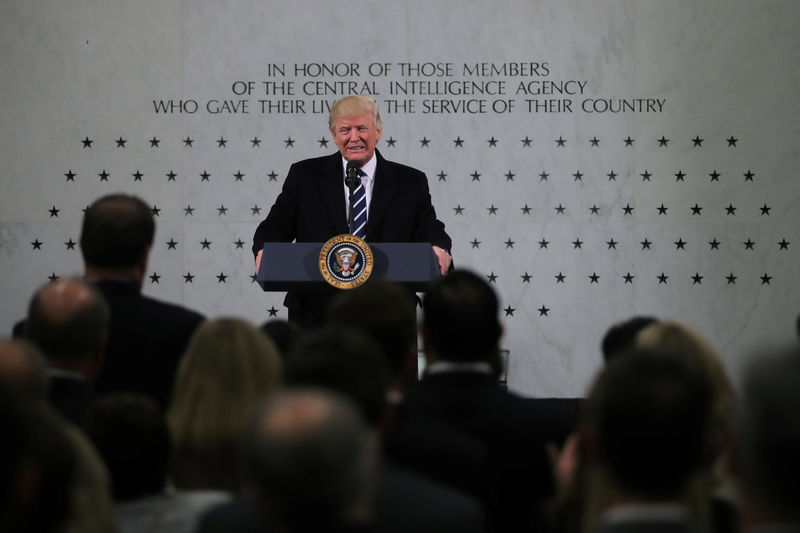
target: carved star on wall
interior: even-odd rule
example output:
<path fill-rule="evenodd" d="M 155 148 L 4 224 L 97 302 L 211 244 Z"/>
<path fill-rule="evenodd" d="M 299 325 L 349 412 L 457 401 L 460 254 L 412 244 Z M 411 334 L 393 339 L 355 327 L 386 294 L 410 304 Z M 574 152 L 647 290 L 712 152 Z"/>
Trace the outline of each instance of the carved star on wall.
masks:
<path fill-rule="evenodd" d="M 630 205 L 628 202 L 626 205 L 622 208 L 624 212 L 623 216 L 628 215 L 632 215 L 632 210 L 633 212 L 634 207 L 630 206 Z"/>
<path fill-rule="evenodd" d="M 607 249 L 616 249 L 618 242 L 611 238 L 610 240 L 606 242 L 607 246 Z"/>
<path fill-rule="evenodd" d="M 151 209 L 151 213 L 152 213 L 154 217 L 158 217 L 160 214 L 161 209 L 159 208 L 155 205 L 153 205 L 153 207 Z"/>
<path fill-rule="evenodd" d="M 235 181 L 243 181 L 243 177 L 246 175 L 239 170 L 237 170 L 237 172 L 233 174 Z"/>
<path fill-rule="evenodd" d="M 50 218 L 57 217 L 59 216 L 60 210 L 54 206 L 48 210 L 50 215 Z"/>
<path fill-rule="evenodd" d="M 719 178 L 721 175 L 716 169 L 709 173 L 710 179 L 711 182 L 715 181 L 719 182 Z"/>
<path fill-rule="evenodd" d="M 169 171 L 169 172 L 165 174 L 168 179 L 168 181 L 175 181 L 177 174 L 172 170 Z"/>
<path fill-rule="evenodd" d="M 599 275 L 596 274 L 596 272 L 593 272 L 592 274 L 588 276 L 589 280 L 590 280 L 590 284 L 593 283 L 598 283 L 599 281 Z"/>
<path fill-rule="evenodd" d="M 540 316 L 549 316 L 548 314 L 550 310 L 550 309 L 546 307 L 544 305 L 538 309 L 539 315 Z"/>
<path fill-rule="evenodd" d="M 755 175 L 752 171 L 748 169 L 748 171 L 742 175 L 745 177 L 745 181 L 754 181 L 754 177 Z"/>
<path fill-rule="evenodd" d="M 566 140 L 562 138 L 564 137 L 562 136 L 559 137 L 559 138 L 555 140 L 555 142 L 557 145 L 557 147 L 563 147 L 565 146 Z"/>
<path fill-rule="evenodd" d="M 516 241 L 513 241 L 509 238 L 504 242 L 506 249 L 511 248 L 513 249 L 515 242 Z"/>
<path fill-rule="evenodd" d="M 286 143 L 285 144 L 285 148 L 293 147 L 295 140 L 290 137 L 292 136 L 290 136 L 282 142 Z"/>
<path fill-rule="evenodd" d="M 217 208 L 218 214 L 220 216 L 227 214 L 228 208 L 227 208 L 223 205 L 221 205 L 221 206 Z"/>
<path fill-rule="evenodd" d="M 704 277 L 698 274 L 700 273 L 696 272 L 695 275 L 691 276 L 693 283 L 691 284 L 702 284 L 702 280 Z"/>
<path fill-rule="evenodd" d="M 228 276 L 226 275 L 222 272 L 215 277 L 217 277 L 218 283 L 226 283 Z"/>
<path fill-rule="evenodd" d="M 564 283 L 564 281 L 566 277 L 562 272 L 559 272 L 558 274 L 553 277 L 556 279 L 556 283 Z"/>
<path fill-rule="evenodd" d="M 679 240 L 674 242 L 674 243 L 676 246 L 676 250 L 683 249 L 685 249 L 686 242 L 681 239 L 683 238 L 679 238 Z"/>
<path fill-rule="evenodd" d="M 392 137 L 390 137 L 386 142 L 388 147 L 395 147 L 397 140 Z"/>
<path fill-rule="evenodd" d="M 67 242 L 64 243 L 66 247 L 67 250 L 75 250 L 75 247 L 77 243 L 70 238 Z"/>
<path fill-rule="evenodd" d="M 510 169 L 505 175 L 507 181 L 514 181 L 515 175 Z"/>
<path fill-rule="evenodd" d="M 667 284 L 667 282 L 668 278 L 670 277 L 663 272 L 661 274 L 657 276 L 659 284 Z"/>
<path fill-rule="evenodd" d="M 589 140 L 591 147 L 599 147 L 599 144 L 600 140 L 595 136 Z"/>
<path fill-rule="evenodd" d="M 48 280 L 52 283 L 61 278 L 53 272 L 49 277 L 48 275 Z"/>
<path fill-rule="evenodd" d="M 629 284 L 627 283 L 633 284 L 633 280 L 635 277 L 635 275 L 633 275 L 629 272 L 627 272 L 626 275 L 623 276 L 625 285 L 626 284 Z"/>
<path fill-rule="evenodd" d="M 513 314 L 515 310 L 515 308 L 513 308 L 509 305 L 508 307 L 504 309 L 505 315 L 506 316 L 513 316 Z"/>
<path fill-rule="evenodd" d="M 698 215 L 701 215 L 701 212 L 703 208 L 696 203 L 692 208 L 691 206 L 692 216 Z"/>
<path fill-rule="evenodd" d="M 472 181 L 480 181 L 481 174 L 476 171 L 478 170 L 475 170 L 470 176 L 472 177 Z"/>
<path fill-rule="evenodd" d="M 76 175 L 71 169 L 66 173 L 64 175 L 66 178 L 66 182 L 72 181 L 74 182 L 75 180 L 74 179 Z"/>
<path fill-rule="evenodd" d="M 755 241 L 752 241 L 749 237 L 748 240 L 743 243 L 745 247 L 745 250 L 754 250 Z"/>
<path fill-rule="evenodd" d="M 498 208 L 496 207 L 492 204 L 491 206 L 486 209 L 488 210 L 490 215 L 496 215 Z"/>
<path fill-rule="evenodd" d="M 659 140 L 658 138 L 658 143 L 659 147 L 665 147 L 668 145 L 669 139 L 662 135 L 662 136 Z"/>
<path fill-rule="evenodd" d="M 598 215 L 599 213 L 599 207 L 594 204 L 588 209 L 590 210 L 590 214 L 594 215 Z"/>
<path fill-rule="evenodd" d="M 463 147 L 464 140 L 460 138 L 460 136 L 457 137 L 457 138 L 453 140 L 454 145 L 456 148 L 460 148 Z"/>
<path fill-rule="evenodd" d="M 116 142 L 117 148 L 124 148 L 126 147 L 126 143 L 127 141 L 120 136 L 115 142 Z"/>
<path fill-rule="evenodd" d="M 520 208 L 524 216 L 525 215 L 530 215 L 531 211 L 532 207 L 531 209 L 526 203 L 522 208 Z"/>
<path fill-rule="evenodd" d="M 442 170 L 437 174 L 438 180 L 439 181 L 446 181 L 447 173 L 446 173 Z"/>
<path fill-rule="evenodd" d="M 666 213 L 668 209 L 668 207 L 664 206 L 663 202 L 657 209 L 658 211 L 658 215 L 666 215 Z"/>
<path fill-rule="evenodd" d="M 611 170 L 610 172 L 606 174 L 608 178 L 608 181 L 616 181 L 616 179 L 618 175 L 614 170 Z"/>
<path fill-rule="evenodd" d="M 572 175 L 575 181 L 582 181 L 584 174 L 579 171 L 577 171 L 573 174 Z"/>
<path fill-rule="evenodd" d="M 243 249 L 245 242 L 243 241 L 240 238 L 233 242 L 236 248 L 237 249 Z"/>
<path fill-rule="evenodd" d="M 211 242 L 206 239 L 208 238 L 204 238 L 204 240 L 200 242 L 200 243 L 202 247 L 201 249 L 210 249 Z"/>
<path fill-rule="evenodd" d="M 761 279 L 761 284 L 763 285 L 765 284 L 769 285 L 773 277 L 768 275 L 766 272 L 760 279 Z"/>
<path fill-rule="evenodd" d="M 649 241 L 646 237 L 645 240 L 640 242 L 641 246 L 642 246 L 642 250 L 647 249 L 651 249 L 651 241 Z"/>
<path fill-rule="evenodd" d="M 532 140 L 527 136 L 525 138 L 521 139 L 521 141 L 523 145 L 523 147 L 531 147 Z"/>
<path fill-rule="evenodd" d="M 143 174 L 138 170 L 132 174 L 133 177 L 135 182 L 137 181 L 141 182 L 142 180 Z"/>
<path fill-rule="evenodd" d="M 561 204 L 559 204 L 555 209 L 556 213 L 560 215 L 564 215 L 565 214 L 565 210 L 566 208 Z"/>
<path fill-rule="evenodd" d="M 573 249 L 582 249 L 582 247 L 583 241 L 582 241 L 578 238 L 576 238 L 576 240 L 572 242 L 573 246 Z"/>
<path fill-rule="evenodd" d="M 82 140 L 83 148 L 91 148 L 91 146 L 94 141 L 88 138 L 90 137 L 86 136 L 85 139 Z"/>
<path fill-rule="evenodd" d="M 652 174 L 648 171 L 650 170 L 645 170 L 644 172 L 639 175 L 642 177 L 642 181 L 651 181 Z"/>
<path fill-rule="evenodd" d="M 522 283 L 530 283 L 531 278 L 532 276 L 526 271 L 522 276 L 521 274 Z"/>
<path fill-rule="evenodd" d="M 155 147 L 158 147 L 161 141 L 154 136 L 153 138 L 149 140 L 151 149 L 152 148 Z"/>
<path fill-rule="evenodd" d="M 490 284 L 491 283 L 496 283 L 496 278 L 497 280 L 498 276 L 494 274 L 493 270 L 488 276 L 487 274 L 487 278 Z"/>
<path fill-rule="evenodd" d="M 477 238 L 475 238 L 469 243 L 471 244 L 473 249 L 478 248 L 480 247 L 481 241 L 478 241 Z"/>
<path fill-rule="evenodd" d="M 771 208 L 772 207 L 768 207 L 767 204 L 765 204 L 759 209 L 761 210 L 761 214 L 762 216 L 765 215 L 769 216 Z"/>
<path fill-rule="evenodd" d="M 216 142 L 218 143 L 218 147 L 220 148 L 228 146 L 227 145 L 227 140 L 223 137 L 221 136 Z"/>
<path fill-rule="evenodd" d="M 252 216 L 253 215 L 259 215 L 261 211 L 261 209 L 258 205 L 254 205 L 254 207 L 250 208 Z"/>
<path fill-rule="evenodd" d="M 156 273 L 158 272 L 154 272 L 149 276 L 150 278 L 150 282 L 154 284 L 158 284 L 160 281 L 161 276 Z"/>
<path fill-rule="evenodd" d="M 623 143 L 624 142 L 626 147 L 632 147 L 635 140 L 629 136 L 627 138 L 623 139 Z"/>
<path fill-rule="evenodd" d="M 319 143 L 319 147 L 322 148 L 327 148 L 329 140 L 323 137 L 316 141 Z"/>
<path fill-rule="evenodd" d="M 267 174 L 268 180 L 271 181 L 277 181 L 277 177 L 278 175 L 273 169 L 271 172 Z"/>
<path fill-rule="evenodd" d="M 260 147 L 261 141 L 256 135 L 250 142 L 251 142 L 251 148 Z"/>
<path fill-rule="evenodd" d="M 685 181 L 685 178 L 686 174 L 681 170 L 680 170 L 675 174 L 674 174 L 676 178 L 676 182 L 679 181 Z"/>
<path fill-rule="evenodd" d="M 201 181 L 210 181 L 210 178 L 211 174 L 206 170 L 205 170 L 200 174 L 201 178 Z"/>
<path fill-rule="evenodd" d="M 186 205 L 188 206 L 184 208 L 184 215 L 187 216 L 193 216 L 194 210 L 196 210 L 189 205 Z"/>
<path fill-rule="evenodd" d="M 735 213 L 737 208 L 730 203 L 728 204 L 730 205 L 725 208 L 726 212 L 726 216 L 730 216 L 731 215 L 735 216 Z"/>
<path fill-rule="evenodd" d="M 542 240 L 538 241 L 539 247 L 541 249 L 547 249 L 548 247 L 549 241 L 543 238 Z"/>
<path fill-rule="evenodd" d="M 176 247 L 178 243 L 173 239 L 175 238 L 171 238 L 170 240 L 166 242 L 167 247 L 168 245 L 168 250 L 176 250 Z"/>
<path fill-rule="evenodd" d="M 184 282 L 187 283 L 193 283 L 195 276 L 190 273 L 192 272 L 186 272 L 188 273 L 183 276 L 184 278 Z"/>
<path fill-rule="evenodd" d="M 429 147 L 429 145 L 431 141 L 425 136 L 419 141 L 420 143 L 420 147 L 424 148 Z"/>
<path fill-rule="evenodd" d="M 456 215 L 462 215 L 465 208 L 461 207 L 459 203 L 457 206 L 458 207 L 453 208 L 454 211 Z"/>
<path fill-rule="evenodd" d="M 708 242 L 709 245 L 711 250 L 718 250 L 719 248 L 720 242 L 715 238 L 713 238 L 713 240 Z"/>
<path fill-rule="evenodd" d="M 779 250 L 787 250 L 790 243 L 784 238 L 782 240 L 778 242 L 779 246 L 780 246 Z"/>
<path fill-rule="evenodd" d="M 549 176 L 549 174 L 545 171 L 543 171 L 538 174 L 540 178 L 540 181 L 547 181 Z"/>
<path fill-rule="evenodd" d="M 738 278 L 731 272 L 727 277 L 726 275 L 727 283 L 730 284 L 735 284 Z"/>
<path fill-rule="evenodd" d="M 487 140 L 489 147 L 496 147 L 498 142 L 498 140 L 494 138 L 494 136 L 491 137 L 491 138 Z"/>
<path fill-rule="evenodd" d="M 726 138 L 729 147 L 734 147 L 737 145 L 738 139 L 733 136 L 732 136 L 727 139 Z"/>
<path fill-rule="evenodd" d="M 193 145 L 194 140 L 187 136 L 183 141 L 185 147 L 192 147 Z"/>
<path fill-rule="evenodd" d="M 278 313 L 278 309 L 273 306 L 268 309 L 269 317 L 276 317 Z"/>

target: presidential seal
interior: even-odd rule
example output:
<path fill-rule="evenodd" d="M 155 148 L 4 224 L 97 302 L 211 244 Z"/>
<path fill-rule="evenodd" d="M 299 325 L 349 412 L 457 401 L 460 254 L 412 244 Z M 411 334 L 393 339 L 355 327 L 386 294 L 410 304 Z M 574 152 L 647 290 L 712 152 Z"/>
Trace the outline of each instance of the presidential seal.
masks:
<path fill-rule="evenodd" d="M 351 289 L 362 285 L 371 275 L 373 268 L 373 254 L 368 244 L 362 239 L 351 234 L 340 234 L 327 241 L 322 247 L 319 257 L 319 266 L 321 274 L 327 283 L 339 289 Z"/>

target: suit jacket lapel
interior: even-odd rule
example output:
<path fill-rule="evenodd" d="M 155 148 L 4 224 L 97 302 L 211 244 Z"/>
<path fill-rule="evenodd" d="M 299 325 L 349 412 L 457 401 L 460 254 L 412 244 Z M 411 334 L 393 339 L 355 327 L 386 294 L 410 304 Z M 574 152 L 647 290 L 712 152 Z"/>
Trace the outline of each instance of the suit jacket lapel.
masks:
<path fill-rule="evenodd" d="M 317 178 L 317 183 L 324 203 L 333 226 L 338 234 L 347 233 L 347 223 L 346 206 L 344 196 L 344 190 L 341 157 L 340 153 L 336 152 L 326 160 L 320 170 L 320 174 Z"/>
<path fill-rule="evenodd" d="M 369 241 L 371 228 L 377 226 L 377 222 L 381 220 L 389 206 L 391 200 L 398 190 L 397 177 L 392 171 L 390 167 L 380 153 L 376 150 L 377 162 L 371 199 L 367 222 L 366 232 L 367 238 Z"/>

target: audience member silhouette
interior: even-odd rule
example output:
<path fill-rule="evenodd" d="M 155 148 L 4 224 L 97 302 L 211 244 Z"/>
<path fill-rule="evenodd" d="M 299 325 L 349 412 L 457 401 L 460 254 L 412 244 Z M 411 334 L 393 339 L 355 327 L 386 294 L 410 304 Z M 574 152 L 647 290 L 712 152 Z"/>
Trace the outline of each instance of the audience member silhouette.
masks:
<path fill-rule="evenodd" d="M 601 344 L 601 350 L 604 362 L 607 363 L 617 355 L 634 347 L 636 338 L 639 332 L 650 325 L 659 322 L 656 318 L 649 316 L 644 316 L 638 315 L 613 325 L 607 330 L 602 339 Z"/>
<path fill-rule="evenodd" d="M 274 343 L 257 328 L 245 320 L 233 318 L 223 318 L 205 322 L 195 332 L 180 365 L 174 390 L 174 399 L 166 414 L 173 441 L 174 451 L 170 477 L 176 487 L 183 489 L 214 489 L 235 492 L 240 491 L 239 447 L 242 435 L 253 411 L 262 397 L 276 389 L 281 381 L 281 360 Z"/>
<path fill-rule="evenodd" d="M 83 426 L 87 412 L 95 398 L 94 382 L 103 365 L 109 321 L 109 309 L 102 295 L 86 281 L 79 279 L 67 279 L 53 282 L 43 286 L 32 296 L 25 325 L 27 338 L 41 349 L 47 361 L 48 391 L 48 401 L 64 418 L 79 426 Z"/>

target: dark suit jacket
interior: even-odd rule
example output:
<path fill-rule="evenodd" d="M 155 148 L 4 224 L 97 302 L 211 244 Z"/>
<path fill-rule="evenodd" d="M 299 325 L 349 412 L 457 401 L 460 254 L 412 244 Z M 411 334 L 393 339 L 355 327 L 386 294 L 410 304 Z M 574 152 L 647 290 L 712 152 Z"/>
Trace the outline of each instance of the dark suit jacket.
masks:
<path fill-rule="evenodd" d="M 629 520 L 613 523 L 601 523 L 594 533 L 700 533 L 702 530 L 695 525 L 687 521 L 683 520 L 635 519 L 637 520 Z"/>
<path fill-rule="evenodd" d="M 265 220 L 260 223 L 254 235 L 253 251 L 256 255 L 265 242 L 325 242 L 332 237 L 348 232 L 342 161 L 341 153 L 337 152 L 332 155 L 301 161 L 292 165 L 280 193 Z M 428 242 L 449 251 L 452 241 L 445 231 L 443 223 L 438 220 L 430 196 L 427 179 L 424 173 L 413 168 L 386 160 L 376 151 L 377 162 L 366 230 L 366 241 L 371 242 Z M 310 320 L 322 321 L 330 295 L 289 292 L 284 302 L 293 318 L 297 319 L 310 314 Z"/>
<path fill-rule="evenodd" d="M 88 412 L 95 399 L 95 392 L 93 384 L 86 380 L 77 378 L 61 376 L 51 376 L 48 381 L 47 398 L 48 403 L 65 419 L 82 428 L 85 426 Z"/>
<path fill-rule="evenodd" d="M 95 281 L 95 285 L 105 297 L 110 308 L 109 334 L 104 363 L 94 385 L 98 394 L 125 390 L 143 393 L 157 400 L 164 409 L 168 406 L 178 364 L 195 329 L 205 318 L 200 314 L 180 306 L 164 302 L 142 295 L 133 282 L 115 279 Z"/>
<path fill-rule="evenodd" d="M 485 521 L 483 509 L 477 501 L 449 488 L 431 481 L 405 470 L 384 464 L 376 495 L 374 524 L 366 530 L 384 533 L 478 533 L 485 532 Z M 237 499 L 211 509 L 201 518 L 197 533 L 233 532 L 264 533 L 272 531 L 253 505 L 247 499 Z"/>
<path fill-rule="evenodd" d="M 488 460 L 487 510 L 495 532 L 524 532 L 538 529 L 541 525 L 536 505 L 552 494 L 554 483 L 544 445 L 551 436 L 537 425 L 537 411 L 524 399 L 500 387 L 492 376 L 476 372 L 454 371 L 425 375 L 416 388 L 408 391 L 402 408 L 448 423 L 486 445 Z"/>

